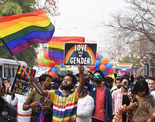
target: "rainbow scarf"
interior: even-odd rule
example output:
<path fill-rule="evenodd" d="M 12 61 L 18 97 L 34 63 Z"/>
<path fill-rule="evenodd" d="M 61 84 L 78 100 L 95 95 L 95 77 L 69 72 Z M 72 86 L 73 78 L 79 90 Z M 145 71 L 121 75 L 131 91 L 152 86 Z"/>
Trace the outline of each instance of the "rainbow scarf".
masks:
<path fill-rule="evenodd" d="M 49 56 L 51 60 L 53 60 L 58 64 L 64 63 L 64 55 L 65 43 L 83 43 L 85 41 L 84 37 L 54 37 L 51 39 L 52 40 L 48 42 L 48 48 L 49 46 L 48 52 L 49 50 Z"/>
<path fill-rule="evenodd" d="M 15 15 L 3 17 L 0 17 L 0 38 L 8 49 L 12 55 L 14 55 L 19 53 L 24 50 L 26 50 L 31 44 L 36 43 L 47 43 L 52 37 L 55 29 L 53 25 L 50 20 L 46 14 L 42 9 L 38 9 L 38 10 L 33 12 Z"/>
<path fill-rule="evenodd" d="M 42 110 L 39 117 L 37 122 L 44 122 L 45 116 L 44 115 L 44 111 Z M 39 103 L 41 109 L 42 105 L 39 101 Z"/>

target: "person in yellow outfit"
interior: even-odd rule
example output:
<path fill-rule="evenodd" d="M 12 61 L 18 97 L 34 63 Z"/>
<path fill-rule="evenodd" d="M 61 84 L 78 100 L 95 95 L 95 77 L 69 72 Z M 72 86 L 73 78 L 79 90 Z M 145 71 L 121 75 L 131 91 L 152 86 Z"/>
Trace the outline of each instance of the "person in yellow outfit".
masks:
<path fill-rule="evenodd" d="M 65 75 L 61 84 L 58 90 L 52 90 L 46 91 L 44 89 L 43 94 L 47 97 L 48 97 L 50 101 L 53 105 L 53 118 L 52 122 L 76 122 L 76 118 L 77 104 L 79 98 L 79 94 L 80 92 L 83 88 L 83 75 L 84 67 L 80 66 L 79 65 L 78 70 L 79 70 L 80 82 L 79 86 L 75 89 L 76 80 L 75 76 L 71 74 L 67 74 Z"/>

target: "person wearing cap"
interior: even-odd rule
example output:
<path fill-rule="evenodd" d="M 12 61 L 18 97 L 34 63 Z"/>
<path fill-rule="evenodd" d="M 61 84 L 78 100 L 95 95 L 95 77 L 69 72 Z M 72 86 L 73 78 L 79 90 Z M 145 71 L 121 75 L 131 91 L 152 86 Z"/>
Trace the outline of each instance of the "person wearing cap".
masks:
<path fill-rule="evenodd" d="M 94 85 L 95 84 L 90 84 L 90 95 L 93 97 L 95 104 L 94 112 L 92 118 L 92 122 L 112 122 L 112 99 L 110 91 L 102 82 L 104 81 L 104 77 L 103 77 L 101 72 L 97 71 L 95 73 L 94 71 L 93 77 L 93 79 L 92 77 L 94 83 L 96 84 Z"/>

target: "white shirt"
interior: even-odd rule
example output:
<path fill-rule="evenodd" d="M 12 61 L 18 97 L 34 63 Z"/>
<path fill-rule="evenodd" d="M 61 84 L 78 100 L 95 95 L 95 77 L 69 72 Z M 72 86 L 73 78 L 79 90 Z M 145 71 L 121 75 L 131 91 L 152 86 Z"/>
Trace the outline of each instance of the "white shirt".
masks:
<path fill-rule="evenodd" d="M 17 94 L 15 94 L 15 99 L 17 106 L 17 112 L 20 114 L 31 114 L 32 112 L 32 110 L 31 109 L 25 110 L 23 110 L 23 105 L 25 102 L 27 98 L 28 97 L 23 95 Z"/>
<path fill-rule="evenodd" d="M 152 91 L 151 94 L 152 95 L 154 100 L 155 100 L 155 91 Z"/>
<path fill-rule="evenodd" d="M 91 122 L 91 118 L 93 113 L 94 107 L 94 99 L 90 96 L 88 95 L 82 98 L 79 98 L 77 106 L 77 115 L 76 122 Z"/>
<path fill-rule="evenodd" d="M 17 94 L 15 94 L 15 99 L 17 107 L 17 121 L 20 122 L 30 122 L 32 111 L 32 109 L 31 108 L 27 110 L 23 110 L 23 105 L 25 102 L 27 98 L 28 97 L 23 95 Z"/>

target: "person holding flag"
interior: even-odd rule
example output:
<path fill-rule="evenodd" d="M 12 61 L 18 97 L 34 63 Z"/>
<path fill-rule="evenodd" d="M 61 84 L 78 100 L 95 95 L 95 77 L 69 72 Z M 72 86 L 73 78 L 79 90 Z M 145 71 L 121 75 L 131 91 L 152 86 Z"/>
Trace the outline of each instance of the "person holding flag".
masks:
<path fill-rule="evenodd" d="M 54 90 L 41 90 L 42 94 L 50 100 L 50 101 L 53 105 L 53 117 L 52 122 L 58 122 L 56 121 L 63 122 L 75 122 L 76 120 L 77 103 L 79 98 L 79 94 L 80 92 L 83 88 L 83 77 L 84 67 L 80 66 L 78 66 L 79 73 L 80 77 L 80 82 L 79 86 L 75 89 L 76 80 L 75 76 L 71 74 L 67 74 L 65 75 L 63 80 L 59 88 L 60 89 Z M 33 83 L 33 80 L 30 81 Z M 37 91 L 37 88 L 36 89 Z"/>
<path fill-rule="evenodd" d="M 49 102 L 45 103 L 44 102 L 44 96 L 42 96 L 42 94 L 38 92 L 34 89 L 33 89 L 28 96 L 24 104 L 23 105 L 23 109 L 26 110 L 30 109 L 31 107 L 32 111 L 32 116 L 30 122 L 37 122 L 37 120 L 39 120 L 40 115 L 44 106 L 45 107 L 47 108 L 48 106 L 49 110 L 51 105 Z M 41 87 L 44 91 L 45 90 L 50 86 L 47 86 L 51 84 L 48 84 L 52 81 L 52 77 L 46 74 L 44 74 L 39 77 L 39 81 L 41 85 Z"/>

